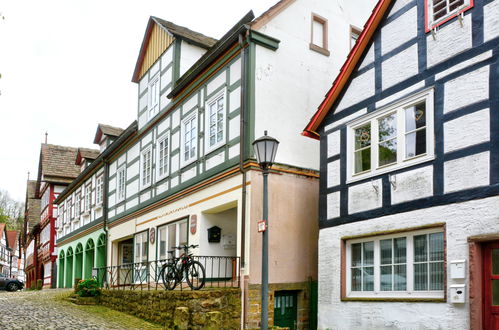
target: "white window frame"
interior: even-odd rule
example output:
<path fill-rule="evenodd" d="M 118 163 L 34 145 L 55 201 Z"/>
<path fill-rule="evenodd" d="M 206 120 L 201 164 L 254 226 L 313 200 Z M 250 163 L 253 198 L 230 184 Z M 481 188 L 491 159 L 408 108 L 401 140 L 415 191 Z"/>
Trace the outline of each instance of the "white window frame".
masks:
<path fill-rule="evenodd" d="M 125 165 L 122 165 L 116 172 L 116 202 L 120 202 L 126 199 L 126 169 Z M 122 175 L 122 182 L 120 182 L 120 175 Z"/>
<path fill-rule="evenodd" d="M 104 177 L 103 173 L 96 178 L 96 206 L 98 207 L 102 207 L 103 201 L 103 191 Z"/>
<path fill-rule="evenodd" d="M 204 131 L 205 149 L 206 150 L 205 155 L 225 144 L 226 142 L 227 120 L 227 95 L 226 88 L 225 88 L 215 95 L 210 98 L 205 104 L 205 127 Z M 223 116 L 222 121 L 223 125 L 222 134 L 222 139 L 219 141 L 215 141 L 214 145 L 210 145 L 210 106 L 217 103 L 223 97 L 223 111 L 222 109 Z M 217 135 L 217 132 L 215 132 L 215 139 Z M 218 125 L 215 122 L 215 127 Z"/>
<path fill-rule="evenodd" d="M 155 117 L 159 112 L 160 111 L 159 106 L 160 108 L 160 96 L 161 92 L 160 83 L 160 74 L 158 73 L 151 79 L 148 85 L 148 108 L 147 112 L 148 116 L 148 121 Z M 156 83 L 157 85 L 157 89 L 155 93 L 154 94 L 154 90 Z"/>
<path fill-rule="evenodd" d="M 186 240 L 185 244 L 188 245 L 189 239 L 189 227 L 188 219 L 184 219 L 172 222 L 171 222 L 157 227 L 157 241 L 156 246 L 158 259 L 166 259 L 170 257 L 170 254 L 168 254 L 169 246 L 172 244 L 168 241 L 169 237 L 169 227 L 175 225 L 175 244 L 176 246 L 181 243 L 180 240 L 181 227 L 184 223 L 187 227 L 186 234 Z M 165 238 L 165 255 L 162 255 L 160 250 L 162 240 Z M 174 257 L 179 257 L 182 252 L 178 250 L 175 250 Z M 163 237 L 163 232 L 166 235 Z"/>
<path fill-rule="evenodd" d="M 347 124 L 347 183 L 353 182 L 400 169 L 406 167 L 435 159 L 434 152 L 434 90 L 431 88 L 422 91 L 404 99 L 356 119 Z M 405 119 L 404 113 L 405 109 L 415 104 L 419 103 L 424 100 L 426 101 L 426 153 L 408 158 L 405 157 Z M 378 130 L 377 121 L 382 118 L 393 113 L 397 113 L 397 161 L 390 164 L 379 166 L 378 151 Z M 355 145 L 355 129 L 367 124 L 371 122 L 371 169 L 355 174 L 355 153 L 354 149 Z"/>
<path fill-rule="evenodd" d="M 426 9 L 427 15 L 427 25 L 426 29 L 431 30 L 460 14 L 469 9 L 473 7 L 473 0 L 464 0 L 462 5 L 458 7 L 451 11 L 448 11 L 450 4 L 451 0 L 444 0 L 446 3 L 446 9 L 447 11 L 445 15 L 435 20 L 432 18 L 434 17 L 433 6 L 434 0 L 426 0 L 427 10 Z"/>
<path fill-rule="evenodd" d="M 91 207 L 92 203 L 92 182 L 85 184 L 84 206 L 84 215 L 88 215 L 90 212 Z"/>
<path fill-rule="evenodd" d="M 153 179 L 153 156 L 152 145 L 149 145 L 149 146 L 145 148 L 141 151 L 140 158 L 140 185 L 141 189 L 144 189 L 151 186 Z M 148 162 L 146 165 L 145 163 L 147 153 L 149 156 Z M 149 173 L 144 173 L 144 171 L 148 172 Z M 144 180 L 145 179 L 148 181 L 144 182 Z"/>
<path fill-rule="evenodd" d="M 81 214 L 81 191 L 79 191 L 75 193 L 75 218 L 79 218 Z"/>
<path fill-rule="evenodd" d="M 346 298 L 402 298 L 445 299 L 446 285 L 445 275 L 446 263 L 445 232 L 442 227 L 436 227 L 434 228 L 395 233 L 394 234 L 366 237 L 355 239 L 347 240 L 345 246 L 345 264 L 341 266 L 344 267 L 345 271 Z M 414 291 L 414 252 L 413 237 L 419 235 L 427 235 L 433 233 L 444 233 L 444 263 L 443 267 L 444 271 L 443 286 L 443 290 Z M 380 291 L 380 241 L 386 239 L 401 238 L 406 237 L 406 271 L 407 289 L 404 291 Z M 351 291 L 351 244 L 374 241 L 374 291 Z"/>
<path fill-rule="evenodd" d="M 157 139 L 156 146 L 156 171 L 157 181 L 158 181 L 168 176 L 170 172 L 170 142 L 171 144 L 170 136 L 170 132 L 168 131 L 161 136 L 161 137 Z M 163 154 L 163 159 L 161 159 L 161 144 L 165 145 L 164 144 L 166 140 L 166 152 L 164 156 Z M 162 174 L 161 171 L 166 166 L 166 170 L 164 170 Z M 164 164 L 161 164 L 161 160 L 164 160 Z"/>
<path fill-rule="evenodd" d="M 180 158 L 181 162 L 181 167 L 184 167 L 192 163 L 197 160 L 199 151 L 199 142 L 198 144 L 199 136 L 199 128 L 198 113 L 196 109 L 195 111 L 182 120 L 181 125 L 181 151 Z M 186 160 L 184 159 L 185 145 L 185 124 L 193 120 L 196 124 L 196 128 L 195 133 L 196 135 L 194 139 L 196 145 L 195 146 L 196 150 L 195 151 L 195 155 Z"/>

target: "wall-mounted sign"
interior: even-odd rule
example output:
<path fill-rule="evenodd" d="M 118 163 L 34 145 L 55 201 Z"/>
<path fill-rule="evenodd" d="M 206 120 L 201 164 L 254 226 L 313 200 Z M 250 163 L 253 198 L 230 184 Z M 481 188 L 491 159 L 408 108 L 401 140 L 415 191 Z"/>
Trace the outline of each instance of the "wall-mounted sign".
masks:
<path fill-rule="evenodd" d="M 190 231 L 192 235 L 196 234 L 197 228 L 197 214 L 196 216 L 195 214 L 190 216 Z"/>
<path fill-rule="evenodd" d="M 149 235 L 150 243 L 153 244 L 155 243 L 155 228 L 151 228 L 149 231 Z"/>
<path fill-rule="evenodd" d="M 258 232 L 263 232 L 265 231 L 267 227 L 266 222 L 265 220 L 260 220 L 262 221 L 258 221 L 257 225 L 258 227 Z"/>

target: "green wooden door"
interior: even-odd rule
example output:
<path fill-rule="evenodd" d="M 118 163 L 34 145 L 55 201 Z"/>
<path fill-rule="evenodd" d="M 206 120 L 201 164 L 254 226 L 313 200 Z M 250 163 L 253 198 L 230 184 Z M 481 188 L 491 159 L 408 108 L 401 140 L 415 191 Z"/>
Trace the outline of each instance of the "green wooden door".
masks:
<path fill-rule="evenodd" d="M 287 327 L 291 329 L 297 329 L 296 325 L 297 323 L 297 292 L 291 291 L 275 291 L 274 308 L 274 325 L 281 327 Z"/>

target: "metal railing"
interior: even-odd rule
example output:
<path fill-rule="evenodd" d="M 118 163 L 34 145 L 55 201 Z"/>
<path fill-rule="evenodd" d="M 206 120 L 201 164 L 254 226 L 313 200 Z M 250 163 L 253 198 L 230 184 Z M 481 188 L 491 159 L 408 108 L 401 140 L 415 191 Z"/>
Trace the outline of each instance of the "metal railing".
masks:
<path fill-rule="evenodd" d="M 93 268 L 93 275 L 98 281 L 102 287 L 107 289 L 136 290 L 161 290 L 165 289 L 161 275 L 161 270 L 164 265 L 173 261 L 168 259 L 162 259 L 147 262 L 131 263 L 114 266 L 102 267 Z M 193 256 L 192 258 L 202 264 L 205 270 L 205 284 L 203 288 L 240 288 L 240 257 L 214 256 Z M 183 281 L 176 286 L 176 290 L 190 290 L 184 277 Z"/>

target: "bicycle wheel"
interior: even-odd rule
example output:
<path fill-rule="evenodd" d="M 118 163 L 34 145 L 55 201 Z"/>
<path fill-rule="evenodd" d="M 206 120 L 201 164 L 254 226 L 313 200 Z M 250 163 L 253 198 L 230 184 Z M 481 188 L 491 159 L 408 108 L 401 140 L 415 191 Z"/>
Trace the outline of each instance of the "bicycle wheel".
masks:
<path fill-rule="evenodd" d="M 177 283 L 177 279 L 175 275 L 175 271 L 169 264 L 165 264 L 162 268 L 161 272 L 161 276 L 165 289 L 172 290 L 176 287 Z"/>
<path fill-rule="evenodd" d="M 186 279 L 189 286 L 192 290 L 198 290 L 202 288 L 204 286 L 205 282 L 205 270 L 203 266 L 200 262 L 196 261 L 192 261 L 186 270 Z"/>

